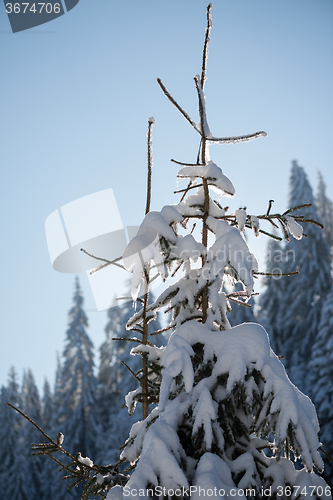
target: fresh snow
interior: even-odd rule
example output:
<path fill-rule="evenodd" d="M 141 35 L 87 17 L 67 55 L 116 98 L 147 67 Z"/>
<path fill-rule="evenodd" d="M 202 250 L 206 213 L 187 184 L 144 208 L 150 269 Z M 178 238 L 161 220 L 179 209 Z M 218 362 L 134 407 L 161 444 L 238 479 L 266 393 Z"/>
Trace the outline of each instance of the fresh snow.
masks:
<path fill-rule="evenodd" d="M 232 183 L 222 172 L 221 168 L 216 165 L 212 160 L 208 160 L 207 165 L 195 166 L 186 166 L 179 170 L 177 176 L 180 178 L 187 178 L 194 179 L 197 177 L 204 178 L 208 181 L 208 185 L 216 188 L 215 191 L 218 192 L 222 192 L 226 196 L 233 196 L 235 193 L 235 189 Z"/>
<path fill-rule="evenodd" d="M 290 234 L 292 234 L 294 238 L 298 240 L 302 239 L 303 233 L 303 229 L 301 225 L 295 221 L 293 217 L 287 215 L 287 216 L 284 217 L 287 219 L 287 223 Z"/>

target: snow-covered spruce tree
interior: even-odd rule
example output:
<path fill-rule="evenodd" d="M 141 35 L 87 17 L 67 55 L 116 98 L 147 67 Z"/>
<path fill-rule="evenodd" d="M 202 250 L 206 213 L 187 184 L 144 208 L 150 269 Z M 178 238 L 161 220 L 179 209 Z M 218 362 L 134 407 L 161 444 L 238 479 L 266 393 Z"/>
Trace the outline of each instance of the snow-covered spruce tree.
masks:
<path fill-rule="evenodd" d="M 3 468 L 0 479 L 1 488 L 0 493 L 0 497 L 6 499 L 35 500 L 40 499 L 40 462 L 34 460 L 31 456 L 29 448 L 31 442 L 36 439 L 35 429 L 31 428 L 26 421 L 22 420 L 17 413 L 7 406 L 7 413 L 5 419 L 1 421 L 1 444 L 7 449 L 7 456 L 1 449 L 1 460 Z M 11 367 L 8 384 L 4 395 L 7 402 L 16 407 L 22 407 L 29 411 L 37 421 L 41 422 L 40 405 L 38 391 L 35 384 L 33 376 L 30 370 L 24 376 L 21 394 L 17 383 L 15 369 Z"/>
<path fill-rule="evenodd" d="M 307 378 L 308 370 L 307 365 L 310 359 L 312 347 L 317 335 L 323 301 L 332 284 L 330 269 L 330 258 L 329 249 L 321 230 L 313 224 L 307 224 L 303 231 L 308 235 L 300 241 L 290 240 L 285 247 L 285 260 L 284 271 L 288 272 L 296 269 L 300 271 L 298 275 L 285 280 L 283 284 L 284 289 L 280 307 L 283 312 L 280 316 L 280 328 L 277 336 L 281 350 L 280 354 L 285 355 L 285 364 L 292 381 L 308 394 Z M 291 170 L 289 203 L 294 206 L 311 202 L 311 206 L 303 208 L 304 219 L 313 219 L 318 220 L 318 215 L 314 203 L 314 198 L 310 184 L 303 168 L 293 161 Z"/>
<path fill-rule="evenodd" d="M 123 307 L 123 320 L 121 337 L 125 340 L 118 340 L 116 344 L 121 344 L 117 361 L 119 368 L 120 377 L 118 387 L 121 394 L 121 398 L 122 404 L 126 404 L 129 414 L 132 415 L 136 407 L 136 403 L 140 400 L 141 389 L 137 379 L 133 377 L 133 373 L 141 372 L 142 366 L 142 361 L 138 355 L 143 352 L 139 349 L 128 349 L 128 341 L 131 331 L 126 330 L 126 325 L 135 312 L 133 301 L 126 301 Z M 162 328 L 157 314 L 148 321 L 147 328 L 147 336 L 149 337 L 156 332 L 161 330 Z M 163 352 L 160 348 L 166 344 L 164 335 L 157 335 L 151 340 L 154 340 L 154 344 L 157 354 Z M 150 290 L 148 301 L 148 305 L 153 304 L 155 297 Z M 151 357 L 149 366 L 153 363 L 153 358 Z M 129 436 L 127 431 L 126 439 Z M 122 410 L 119 414 L 123 414 Z"/>
<path fill-rule="evenodd" d="M 314 467 L 322 469 L 323 463 L 318 451 L 318 425 L 314 405 L 289 380 L 281 363 L 270 347 L 266 332 L 260 325 L 249 323 L 230 328 L 226 315 L 227 295 L 221 291 L 226 274 L 241 284 L 249 297 L 252 293 L 254 276 L 258 273 L 256 260 L 242 235 L 243 227 L 251 227 L 259 233 L 259 219 L 278 220 L 284 228 L 298 237 L 300 216 L 291 216 L 291 209 L 283 214 L 266 214 L 258 217 L 247 215 L 244 209 L 229 215 L 210 195 L 211 190 L 222 196 L 233 196 L 235 192 L 233 184 L 209 157 L 209 143 L 237 143 L 267 135 L 263 132 L 239 137 L 217 138 L 210 132 L 206 115 L 204 89 L 211 20 L 209 5 L 201 76 L 197 75 L 195 81 L 199 102 L 200 123 L 193 121 L 169 93 L 160 80 L 158 82 L 164 93 L 200 135 L 200 149 L 196 163 L 183 163 L 177 177 L 188 179 L 189 183 L 179 203 L 147 214 L 136 237 L 130 242 L 123 256 L 124 265 L 133 272 L 132 295 L 136 300 L 142 280 L 148 282 L 150 266 L 152 261 L 163 278 L 178 269 L 182 274 L 178 281 L 170 286 L 149 306 L 138 311 L 129 322 L 128 326 L 140 325 L 164 306 L 173 311 L 171 326 L 176 327 L 162 356 L 163 373 L 158 404 L 144 420 L 134 425 L 121 458 L 131 461 L 134 470 L 125 487 L 115 486 L 109 492 L 108 499 L 162 493 L 166 497 L 187 496 L 191 488 L 192 498 L 199 498 L 202 487 L 209 496 L 227 497 L 235 493 L 240 495 L 273 498 L 278 494 L 283 498 L 289 496 L 284 487 L 298 487 L 295 497 L 311 497 L 311 485 L 318 497 L 329 493 L 325 481 L 313 472 Z M 182 229 L 191 219 L 202 224 L 202 237 L 200 242 L 189 232 L 183 236 Z M 297 471 L 288 453 L 302 457 L 305 468 Z M 155 356 L 155 346 L 138 346 L 150 356 Z M 212 233 L 213 243 L 208 242 L 208 233 Z M 271 457 L 266 456 L 264 449 L 270 449 Z M 273 434 L 274 442 L 268 439 Z"/>
<path fill-rule="evenodd" d="M 10 368 L 7 387 L 1 387 L 0 400 L 0 487 L 0 498 L 11 498 L 8 494 L 10 489 L 12 489 L 16 473 L 16 457 L 19 446 L 19 431 L 21 420 L 18 414 L 13 412 L 5 403 L 10 402 L 15 406 L 19 406 L 19 387 L 17 381 L 17 376 L 14 367 Z"/>
<path fill-rule="evenodd" d="M 333 254 L 333 203 L 328 197 L 326 193 L 327 186 L 320 171 L 318 174 L 319 178 L 317 193 L 315 201 L 316 206 L 318 214 L 319 220 L 324 226 L 323 233 L 331 252 L 331 257 Z"/>
<path fill-rule="evenodd" d="M 53 399 L 53 395 L 51 391 L 50 385 L 47 379 L 45 380 L 43 388 L 42 411 L 42 425 L 46 432 L 50 432 L 52 430 L 51 427 L 52 419 L 54 411 Z"/>
<path fill-rule="evenodd" d="M 60 490 L 61 492 L 61 485 L 55 484 L 55 478 L 59 480 L 59 465 L 57 465 L 50 460 L 46 461 L 43 460 L 41 469 L 40 492 L 40 496 L 39 500 L 61 500 Z M 43 390 L 42 407 L 42 426 L 45 432 L 49 434 L 53 434 L 53 424 L 55 408 L 54 399 L 48 380 L 45 379 Z"/>
<path fill-rule="evenodd" d="M 323 448 L 332 458 L 333 454 L 333 290 L 331 290 L 324 301 L 321 314 L 321 319 L 318 327 L 318 331 L 315 342 L 312 349 L 311 358 L 309 365 L 310 394 L 316 406 L 318 416 L 320 425 L 320 437 Z M 324 476 L 328 483 L 333 487 L 333 462 L 324 456 L 325 464 Z"/>
<path fill-rule="evenodd" d="M 265 276 L 263 281 L 264 291 L 260 296 L 259 307 L 258 322 L 264 326 L 269 335 L 270 341 L 272 346 L 279 356 L 283 351 L 279 336 L 282 311 L 281 310 L 281 303 L 283 299 L 283 291 L 284 285 L 288 279 L 293 279 L 295 276 L 287 277 L 282 276 L 284 266 L 285 252 L 278 240 L 272 238 L 268 240 L 266 255 L 266 272 L 269 276 Z"/>
<path fill-rule="evenodd" d="M 108 310 L 107 314 L 108 320 L 105 330 L 106 337 L 100 348 L 100 360 L 98 376 L 97 405 L 99 417 L 99 422 L 101 426 L 100 430 L 96 443 L 97 452 L 96 459 L 96 463 L 115 463 L 118 458 L 118 453 L 119 447 L 117 445 L 119 433 L 115 434 L 115 417 L 121 404 L 117 386 L 118 378 L 118 370 L 116 364 L 118 347 L 117 343 L 112 341 L 113 336 L 120 336 L 121 308 L 115 303 Z"/>
<path fill-rule="evenodd" d="M 40 438 L 38 431 L 26 421 L 23 420 L 21 434 L 22 445 L 24 445 L 26 449 L 24 454 L 28 471 L 28 477 L 24 478 L 22 486 L 24 492 L 27 498 L 36 500 L 40 498 L 41 474 L 41 466 L 42 466 L 40 457 L 32 457 L 29 453 L 29 447 L 31 443 L 36 443 Z M 39 394 L 32 371 L 29 369 L 24 373 L 21 394 L 21 402 L 23 411 L 30 416 L 30 418 L 40 425 L 42 424 L 42 419 L 41 404 Z"/>
<path fill-rule="evenodd" d="M 74 454 L 80 451 L 83 456 L 95 457 L 95 442 L 98 426 L 96 415 L 96 396 L 97 382 L 93 372 L 94 362 L 93 345 L 87 333 L 88 322 L 87 317 L 83 309 L 83 298 L 78 279 L 76 278 L 73 306 L 69 312 L 69 324 L 66 334 L 66 342 L 63 354 L 64 361 L 62 366 L 61 375 L 62 386 L 61 391 L 61 403 L 57 412 L 57 427 L 64 434 L 67 448 Z"/>
<path fill-rule="evenodd" d="M 125 443 L 132 425 L 142 417 L 138 411 L 134 412 L 137 400 L 135 396 L 141 394 L 138 381 L 133 375 L 141 372 L 142 364 L 139 356 L 133 356 L 129 347 L 130 332 L 126 328 L 126 324 L 135 311 L 133 301 L 125 297 L 125 301 L 121 306 L 116 304 L 108 310 L 108 322 L 105 328 L 106 338 L 100 349 L 100 360 L 98 400 L 99 411 L 103 413 L 101 420 L 104 431 L 101 435 L 104 442 L 100 444 L 99 449 L 104 455 L 97 456 L 96 463 L 115 463 L 119 458 L 119 448 Z M 157 318 L 148 324 L 148 335 L 161 329 L 159 319 Z M 165 344 L 165 338 L 159 334 L 155 339 L 157 348 Z M 129 393 L 129 407 L 125 409 L 126 397 Z M 150 303 L 154 301 L 154 296 L 150 292 L 149 299 Z M 100 436 L 97 443 L 101 442 Z"/>

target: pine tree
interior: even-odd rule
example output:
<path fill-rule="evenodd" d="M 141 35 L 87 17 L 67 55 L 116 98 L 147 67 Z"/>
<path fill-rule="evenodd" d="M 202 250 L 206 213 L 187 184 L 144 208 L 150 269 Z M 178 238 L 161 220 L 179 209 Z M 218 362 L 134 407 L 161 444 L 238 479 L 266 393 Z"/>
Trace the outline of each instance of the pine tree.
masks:
<path fill-rule="evenodd" d="M 120 306 L 115 304 L 107 311 L 108 321 L 105 330 L 106 338 L 100 348 L 100 361 L 98 377 L 99 391 L 98 403 L 100 415 L 100 420 L 103 426 L 103 430 L 107 428 L 109 421 L 109 417 L 114 405 L 114 399 L 117 393 L 116 387 L 118 380 L 118 376 L 116 367 L 118 352 L 118 343 L 111 340 L 115 337 L 120 337 L 120 329 L 122 312 Z"/>
<path fill-rule="evenodd" d="M 327 296 L 322 308 L 322 312 L 315 342 L 313 346 L 309 369 L 310 392 L 316 407 L 320 425 L 320 438 L 323 444 L 323 449 L 331 456 L 333 456 L 333 289 Z M 329 484 L 333 487 L 333 465 L 330 459 L 325 459 L 325 465 L 324 476 Z"/>
<path fill-rule="evenodd" d="M 9 458 L 9 450 L 11 449 L 14 454 L 13 459 L 15 458 L 16 438 L 13 444 L 12 448 L 7 448 L 6 444 L 4 439 L 7 428 L 7 421 L 9 420 L 7 414 L 7 390 L 3 385 L 0 390 L 0 420 L 1 424 L 0 431 L 0 456 L 2 457 L 2 461 L 0 463 L 0 490 L 1 494 L 5 497 L 7 492 L 7 473 L 8 467 L 7 463 Z"/>
<path fill-rule="evenodd" d="M 97 438 L 97 446 L 98 453 L 96 459 L 96 463 L 115 463 L 118 459 L 118 450 L 122 443 L 120 433 L 116 431 L 116 417 L 122 404 L 121 400 L 121 396 L 118 385 L 120 376 L 119 371 L 118 351 L 120 342 L 116 342 L 112 339 L 116 337 L 121 337 L 122 313 L 121 307 L 115 304 L 107 311 L 108 321 L 105 330 L 106 338 L 100 348 L 100 363 L 98 377 L 98 404 L 99 420 L 101 427 L 100 433 Z"/>
<path fill-rule="evenodd" d="M 15 474 L 15 465 L 18 448 L 19 430 L 21 422 L 18 414 L 14 412 L 7 406 L 7 401 L 15 406 L 19 406 L 19 387 L 17 381 L 17 376 L 14 367 L 11 367 L 9 374 L 7 387 L 2 387 L 0 395 L 0 458 L 0 497 L 9 498 L 8 494 L 13 485 Z"/>
<path fill-rule="evenodd" d="M 59 494 L 60 487 L 58 486 L 59 480 L 59 466 L 50 460 L 46 461 L 43 461 L 41 471 L 40 491 L 41 495 L 40 500 L 60 500 L 61 496 Z M 43 390 L 42 409 L 42 428 L 47 434 L 55 436 L 56 434 L 53 427 L 54 413 L 55 408 L 54 401 L 49 382 L 45 379 Z"/>
<path fill-rule="evenodd" d="M 14 367 L 10 368 L 7 387 L 1 387 L 0 400 L 0 458 L 0 498 L 11 498 L 10 493 L 14 487 L 16 480 L 18 455 L 21 450 L 19 441 L 20 437 L 20 429 L 22 423 L 17 413 L 14 413 L 7 405 L 8 402 L 18 407 L 20 398 L 16 372 Z"/>
<path fill-rule="evenodd" d="M 328 247 L 320 228 L 311 224 L 307 224 L 306 229 L 307 238 L 302 238 L 301 242 L 292 239 L 285 245 L 286 260 L 284 268 L 286 272 L 298 270 L 300 275 L 287 278 L 283 285 L 284 286 L 283 301 L 279 301 L 282 312 L 279 332 L 276 337 L 281 347 L 281 352 L 285 357 L 286 366 L 292 381 L 304 391 L 308 391 L 306 382 L 307 376 L 307 364 L 311 355 L 311 350 L 316 337 L 322 305 L 326 295 L 332 285 L 330 270 L 330 256 Z M 291 171 L 289 204 L 294 207 L 310 202 L 311 206 L 303 208 L 304 218 L 318 220 L 318 215 L 315 207 L 312 189 L 303 168 L 293 161 Z"/>
<path fill-rule="evenodd" d="M 249 227 L 260 233 L 259 219 L 280 221 L 286 236 L 288 230 L 298 239 L 300 235 L 299 217 L 290 210 L 281 215 L 249 216 L 243 208 L 228 216 L 221 205 L 210 196 L 210 189 L 222 196 L 233 196 L 235 191 L 232 183 L 209 157 L 209 144 L 216 142 L 221 144 L 242 142 L 266 135 L 263 131 L 245 136 L 221 138 L 215 137 L 210 131 L 206 115 L 204 89 L 211 21 L 209 5 L 201 76 L 197 74 L 195 81 L 199 102 L 200 123 L 193 121 L 170 94 L 159 79 L 159 84 L 165 94 L 200 135 L 200 147 L 196 163 L 182 163 L 177 177 L 189 179 L 180 203 L 147 214 L 136 236 L 125 250 L 123 257 L 125 267 L 133 272 L 132 295 L 135 300 L 142 281 L 149 284 L 152 261 L 164 280 L 171 274 L 182 273 L 177 282 L 170 285 L 148 308 L 144 305 L 127 324 L 142 330 L 147 315 L 152 316 L 163 307 L 173 311 L 171 325 L 175 329 L 163 354 L 162 363 L 164 368 L 159 397 L 159 405 L 152 410 L 146 419 L 134 425 L 122 456 L 136 466 L 123 491 L 124 496 L 133 497 L 150 489 L 167 497 L 188 496 L 191 487 L 192 498 L 200 498 L 200 487 L 210 496 L 232 496 L 232 490 L 243 496 L 273 498 L 283 489 L 282 498 L 288 498 L 284 487 L 325 486 L 325 481 L 313 472 L 314 466 L 321 470 L 323 463 L 318 451 L 318 426 L 314 406 L 289 380 L 281 363 L 270 347 L 266 332 L 259 324 L 244 324 L 231 328 L 226 317 L 227 296 L 222 289 L 226 278 L 241 284 L 248 297 L 252 294 L 254 278 L 258 273 L 257 263 L 242 235 L 244 228 Z M 182 230 L 190 220 L 197 220 L 202 226 L 201 241 L 196 240 L 191 231 L 183 237 Z M 297 471 L 289 453 L 302 457 L 305 468 Z M 150 357 L 155 356 L 155 346 L 145 343 L 140 349 Z M 108 499 L 121 498 L 121 490 L 116 486 L 108 493 Z M 216 238 L 210 246 L 208 240 L 208 231 Z M 263 449 L 270 449 L 270 458 L 264 453 Z M 201 266 L 194 266 L 200 258 Z M 274 434 L 274 442 L 267 438 Z M 261 488 L 269 488 L 265 494 Z"/>
<path fill-rule="evenodd" d="M 263 281 L 264 291 L 260 296 L 259 303 L 259 311 L 258 322 L 263 325 L 269 334 L 271 344 L 275 351 L 280 355 L 283 351 L 283 345 L 281 345 L 279 334 L 282 314 L 280 307 L 283 300 L 283 290 L 287 279 L 293 279 L 293 277 L 288 278 L 282 276 L 284 265 L 285 254 L 280 242 L 275 239 L 270 239 L 267 244 L 266 261 L 266 273 L 274 276 L 265 276 Z"/>
<path fill-rule="evenodd" d="M 142 367 L 140 357 L 133 352 L 129 346 L 129 341 L 119 341 L 117 341 L 118 349 L 118 358 L 117 362 L 119 375 L 119 381 L 117 385 L 119 391 L 121 395 L 121 405 L 125 402 L 130 392 L 134 398 L 130 397 L 131 401 L 135 401 L 135 396 L 140 389 L 138 387 L 138 382 L 133 376 L 129 369 L 136 374 Z M 131 337 L 131 332 L 128 330 L 126 325 L 135 312 L 135 308 L 132 300 L 124 303 L 122 310 L 121 337 L 126 339 Z M 148 335 L 161 329 L 161 325 L 157 314 L 148 324 Z M 153 339 L 156 347 L 159 348 L 165 345 L 165 337 L 162 335 L 156 335 Z M 129 419 L 126 415 L 126 429 L 125 434 L 127 438 L 130 427 L 133 423 L 133 419 Z M 126 404 L 131 416 L 136 407 L 136 403 L 131 408 L 131 404 L 127 402 Z M 151 305 L 154 301 L 154 295 L 150 291 L 149 298 L 149 304 Z M 123 410 L 121 413 L 125 417 Z M 137 415 L 137 418 L 141 418 L 141 416 Z"/>
<path fill-rule="evenodd" d="M 8 472 L 8 481 L 7 498 L 11 499 L 30 500 L 39 500 L 39 495 L 36 495 L 36 486 L 31 475 L 31 461 L 30 443 L 28 443 L 25 437 L 25 435 L 23 424 L 19 429 L 17 445 L 15 451 L 15 460 L 13 465 Z M 36 464 L 32 467 L 36 468 Z"/>
<path fill-rule="evenodd" d="M 94 459 L 95 451 L 95 440 L 98 429 L 96 410 L 96 393 L 97 383 L 94 374 L 93 345 L 87 333 L 88 322 L 87 317 L 83 309 L 83 298 L 78 280 L 76 278 L 75 291 L 73 300 L 74 304 L 69 313 L 69 324 L 66 334 L 66 344 L 63 354 L 64 362 L 62 367 L 60 380 L 62 384 L 61 393 L 61 404 L 57 417 L 56 427 L 64 434 L 67 448 L 74 454 L 80 450 L 82 456 Z"/>
<path fill-rule="evenodd" d="M 44 460 L 42 475 L 42 488 L 43 500 L 48 500 L 48 495 L 51 490 L 52 494 L 52 500 L 57 500 L 78 498 L 78 491 L 74 490 L 68 491 L 68 482 L 59 479 L 59 466 L 51 460 Z M 51 420 L 50 433 L 49 435 L 55 438 L 60 430 L 64 430 L 61 420 L 59 419 L 64 418 L 64 394 L 65 380 L 63 380 L 63 367 L 59 353 L 57 353 L 57 365 L 55 377 L 55 386 L 53 396 L 53 407 L 54 411 Z M 62 461 L 67 465 L 69 461 L 66 456 Z M 61 478 L 68 473 L 61 473 Z"/>
<path fill-rule="evenodd" d="M 289 498 L 294 487 L 298 487 L 298 497 L 330 497 L 326 482 L 314 472 L 323 468 L 323 462 L 319 453 L 318 426 L 315 409 L 311 401 L 290 382 L 280 361 L 271 349 L 266 331 L 258 324 L 246 323 L 231 328 L 226 315 L 227 299 L 239 296 L 239 292 L 226 294 L 223 288 L 227 279 L 235 285 L 240 282 L 247 298 L 252 296 L 254 279 L 259 273 L 257 263 L 243 235 L 245 228 L 252 228 L 256 234 L 265 233 L 259 226 L 259 220 L 279 222 L 287 239 L 288 231 L 298 240 L 302 235 L 300 221 L 306 221 L 291 208 L 282 214 L 249 215 L 244 208 L 228 214 L 211 192 L 231 197 L 235 194 L 234 186 L 209 156 L 209 145 L 244 142 L 266 136 L 265 132 L 233 137 L 216 137 L 210 132 L 206 114 L 204 89 L 211 25 L 211 3 L 207 10 L 207 23 L 201 75 L 195 77 L 199 106 L 200 122 L 196 123 L 179 105 L 159 80 L 159 84 L 165 94 L 201 137 L 196 163 L 175 162 L 182 166 L 177 177 L 189 180 L 178 204 L 163 207 L 160 211 L 150 211 L 148 202 L 144 220 L 123 254 L 123 262 L 126 269 L 132 272 L 132 298 L 141 306 L 127 323 L 127 329 L 141 334 L 141 339 L 131 338 L 139 346 L 132 348 L 132 354 L 141 354 L 143 363 L 139 374 L 135 374 L 140 390 L 126 398 L 127 406 L 131 407 L 130 400 L 137 396 L 143 407 L 143 420 L 134 424 L 120 458 L 131 463 L 127 478 L 113 467 L 85 470 L 88 489 L 102 496 L 108 491 L 107 500 L 141 496 L 186 497 L 197 499 L 202 496 L 226 497 L 239 495 L 249 498 Z M 166 347 L 160 350 L 148 339 L 147 327 L 162 308 L 173 312 L 169 328 L 174 330 Z M 149 306 L 148 299 L 153 267 L 166 281 L 169 276 L 177 276 L 178 280 L 170 285 Z M 197 240 L 192 228 L 184 235 L 190 219 L 201 225 L 201 241 Z M 293 458 L 301 457 L 305 468 L 297 471 Z M 143 282 L 143 298 L 138 296 Z M 162 379 L 157 366 L 163 366 Z M 208 239 L 209 231 L 213 238 L 212 244 Z M 154 398 L 157 385 L 160 393 Z"/>
<path fill-rule="evenodd" d="M 53 396 L 51 390 L 50 385 L 47 379 L 45 379 L 43 390 L 44 390 L 43 394 L 42 407 L 42 424 L 44 429 L 48 434 L 52 429 L 52 422 L 54 409 L 53 402 Z"/>
<path fill-rule="evenodd" d="M 142 417 L 138 411 L 129 415 L 128 410 L 124 408 L 126 396 L 138 388 L 138 383 L 130 371 L 137 373 L 141 367 L 140 357 L 131 355 L 130 342 L 122 339 L 129 339 L 129 332 L 126 328 L 126 324 L 135 311 L 132 300 L 127 300 L 121 305 L 114 305 L 108 311 L 108 322 L 105 328 L 106 338 L 100 349 L 99 389 L 98 394 L 100 418 L 103 427 L 103 431 L 98 440 L 98 448 L 100 453 L 97 463 L 116 463 L 119 457 L 119 449 L 127 439 L 131 426 Z M 161 325 L 157 318 L 149 324 L 149 333 L 160 329 Z M 165 344 L 165 338 L 161 334 L 155 339 L 158 347 Z M 149 302 L 153 301 L 152 293 Z"/>
<path fill-rule="evenodd" d="M 41 481 L 41 471 L 42 465 L 40 457 L 35 457 L 31 456 L 31 443 L 37 443 L 40 439 L 39 432 L 26 421 L 22 421 L 21 438 L 21 444 L 25 450 L 23 456 L 26 462 L 26 467 L 28 467 L 28 477 L 25 477 L 22 484 L 22 488 L 25 496 L 31 500 L 39 499 L 41 495 L 40 491 Z M 21 398 L 22 404 L 22 408 L 25 414 L 29 415 L 31 419 L 39 425 L 42 425 L 42 417 L 41 404 L 39 394 L 32 371 L 29 368 L 24 374 L 23 378 Z"/>
<path fill-rule="evenodd" d="M 327 197 L 326 190 L 327 187 L 322 175 L 321 172 L 318 172 L 319 179 L 316 199 L 315 200 L 316 207 L 320 222 L 322 223 L 324 227 L 323 232 L 327 243 L 330 249 L 332 256 L 333 248 L 333 202 Z"/>

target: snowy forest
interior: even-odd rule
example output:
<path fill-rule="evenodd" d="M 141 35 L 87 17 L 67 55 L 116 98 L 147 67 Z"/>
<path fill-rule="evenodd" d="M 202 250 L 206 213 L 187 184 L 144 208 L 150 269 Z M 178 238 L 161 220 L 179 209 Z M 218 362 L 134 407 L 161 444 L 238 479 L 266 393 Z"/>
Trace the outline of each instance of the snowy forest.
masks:
<path fill-rule="evenodd" d="M 76 279 L 72 306 L 70 310 L 64 350 L 59 360 L 53 390 L 46 379 L 42 396 L 38 392 L 31 369 L 25 371 L 20 388 L 14 366 L 10 371 L 6 385 L 2 386 L 0 397 L 0 445 L 1 449 L 0 480 L 1 499 L 58 500 L 62 498 L 80 498 L 80 489 L 67 491 L 66 481 L 59 481 L 58 465 L 41 457 L 31 456 L 30 445 L 41 440 L 38 431 L 5 404 L 9 402 L 20 408 L 53 437 L 60 431 L 65 435 L 66 448 L 73 454 L 79 451 L 99 464 L 117 463 L 120 448 L 127 439 L 131 426 L 142 417 L 140 407 L 130 417 L 127 408 L 122 408 L 126 395 L 136 387 L 135 380 L 122 361 L 135 371 L 139 369 L 139 358 L 130 355 L 126 341 L 113 341 L 112 338 L 124 338 L 130 335 L 125 325 L 134 312 L 133 301 L 118 302 L 107 311 L 104 340 L 97 357 L 89 333 L 88 319 L 84 311 L 84 301 L 78 279 Z M 333 455 L 333 290 L 331 280 L 333 237 L 333 204 L 326 194 L 326 185 L 320 173 L 316 198 L 303 168 L 294 161 L 291 168 L 289 206 L 296 206 L 310 201 L 313 205 L 306 210 L 305 216 L 323 222 L 324 230 L 311 225 L 307 227 L 308 238 L 283 245 L 275 240 L 268 240 L 265 271 L 276 273 L 275 277 L 264 277 L 264 289 L 256 305 L 253 297 L 249 301 L 249 307 L 233 302 L 228 318 L 232 327 L 247 322 L 259 322 L 268 332 L 271 344 L 278 355 L 285 356 L 283 361 L 292 382 L 314 401 L 320 424 L 320 438 L 326 454 Z M 332 487 L 333 463 L 324 455 L 325 468 L 323 476 Z M 161 333 L 155 342 L 160 348 L 166 344 L 168 336 Z M 153 332 L 162 328 L 158 318 L 148 325 Z M 287 277 L 278 276 L 290 270 L 299 270 L 299 275 Z"/>
<path fill-rule="evenodd" d="M 129 243 L 122 257 L 124 268 L 133 274 L 127 298 L 112 305 L 107 314 L 104 340 L 96 361 L 79 281 L 76 279 L 63 352 L 59 360 L 53 389 L 45 382 L 43 394 L 39 395 L 31 369 L 25 372 L 20 387 L 14 366 L 0 395 L 0 498 L 15 500 L 48 500 L 89 498 L 95 495 L 112 500 L 137 496 L 158 496 L 158 488 L 164 488 L 163 497 L 199 497 L 201 488 L 214 497 L 243 496 L 250 498 L 330 498 L 333 470 L 333 292 L 332 284 L 333 204 L 326 194 L 326 184 L 320 173 L 316 196 L 303 169 L 296 160 L 292 162 L 287 210 L 281 214 L 274 210 L 284 202 L 270 200 L 263 215 L 250 215 L 243 206 L 229 214 L 220 199 L 234 197 L 235 186 L 210 157 L 209 145 L 245 142 L 267 136 L 262 132 L 234 137 L 215 137 L 209 129 L 204 91 L 211 26 L 211 8 L 209 4 L 201 74 L 194 78 L 198 98 L 199 124 L 187 114 L 158 79 L 162 92 L 200 136 L 196 163 L 175 161 L 180 167 L 177 177 L 189 184 L 176 192 L 182 196 L 178 204 L 165 206 L 159 211 L 151 211 L 149 204 L 150 179 L 149 174 L 146 214 L 137 234 Z M 257 260 L 248 247 L 247 230 L 267 238 L 266 269 L 259 271 Z M 159 296 L 154 297 L 149 287 L 157 273 L 165 280 L 176 277 Z M 155 122 L 151 117 L 148 127 L 148 168 L 152 165 L 152 128 Z M 263 290 L 259 297 L 254 292 L 254 281 L 263 274 Z M 43 430 L 44 439 L 37 427 L 8 406 L 8 402 L 25 414 Z M 60 465 L 65 472 L 70 478 L 61 482 Z M 269 225 L 270 232 L 262 228 L 264 222 Z"/>

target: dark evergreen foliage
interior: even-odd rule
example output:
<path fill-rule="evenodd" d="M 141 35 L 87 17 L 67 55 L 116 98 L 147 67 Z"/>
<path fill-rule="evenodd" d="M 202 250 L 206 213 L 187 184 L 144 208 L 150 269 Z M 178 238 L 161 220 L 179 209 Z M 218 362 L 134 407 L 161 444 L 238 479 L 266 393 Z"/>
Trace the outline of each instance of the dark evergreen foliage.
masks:
<path fill-rule="evenodd" d="M 317 195 L 315 201 L 316 206 L 320 222 L 324 225 L 323 233 L 332 255 L 333 249 L 333 203 L 328 197 L 326 193 L 326 184 L 321 173 L 319 171 L 319 179 L 317 191 Z"/>
<path fill-rule="evenodd" d="M 315 404 L 321 428 L 320 435 L 323 449 L 333 458 L 333 289 L 327 296 L 322 308 L 322 313 L 320 322 L 318 326 L 317 335 L 312 350 L 311 360 L 309 366 L 310 395 Z M 333 487 L 333 462 L 324 456 L 325 465 L 324 476 L 329 484 Z"/>
<path fill-rule="evenodd" d="M 305 393 L 309 393 L 307 382 L 307 365 L 311 356 L 312 347 L 316 338 L 322 306 L 326 296 L 332 285 L 330 270 L 330 255 L 328 246 L 320 228 L 312 224 L 306 224 L 304 231 L 308 237 L 298 241 L 292 238 L 285 246 L 285 259 L 284 272 L 299 270 L 299 275 L 286 278 L 284 285 L 284 289 L 280 303 L 280 325 L 276 340 L 281 349 L 281 354 L 285 356 L 285 363 L 293 382 Z M 318 220 L 318 215 L 314 203 L 313 193 L 304 169 L 294 160 L 291 171 L 289 205 L 294 206 L 310 202 L 312 206 L 302 210 L 305 219 L 311 219 Z"/>

